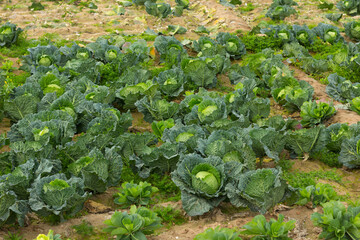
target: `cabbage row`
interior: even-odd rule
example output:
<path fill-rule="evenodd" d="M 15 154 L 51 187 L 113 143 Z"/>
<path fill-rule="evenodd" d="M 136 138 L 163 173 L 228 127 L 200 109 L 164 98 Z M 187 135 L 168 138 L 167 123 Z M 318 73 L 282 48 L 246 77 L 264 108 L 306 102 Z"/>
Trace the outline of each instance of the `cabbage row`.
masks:
<path fill-rule="evenodd" d="M 268 48 L 254 56 L 247 66 L 231 65 L 231 59 L 239 59 L 246 53 L 245 46 L 237 36 L 226 33 L 219 33 L 216 38 L 202 37 L 192 44 L 198 56 L 190 58 L 185 47 L 173 37 L 157 36 L 154 43 L 162 65 L 160 69 L 152 65 L 152 56 L 146 41 L 142 40 L 132 43 L 125 43 L 122 38 L 101 38 L 85 47 L 76 44 L 58 48 L 52 45 L 30 48 L 28 55 L 24 56 L 22 68 L 32 73 L 24 85 L 14 88 L 9 96 L 3 100 L 4 113 L 13 123 L 8 134 L 1 136 L 0 146 L 9 145 L 11 150 L 0 154 L 0 224 L 17 221 L 22 226 L 27 212 L 34 212 L 42 216 L 56 215 L 63 219 L 65 215 L 73 215 L 82 209 L 83 203 L 92 194 L 104 192 L 109 187 L 119 185 L 124 164 L 145 179 L 152 173 L 171 173 L 172 180 L 181 190 L 184 210 L 191 216 L 204 214 L 224 201 L 229 201 L 235 206 L 242 206 L 263 213 L 295 192 L 281 177 L 281 169 L 256 169 L 257 159 L 270 158 L 278 161 L 283 150 L 287 150 L 294 156 L 307 156 L 324 148 L 339 153 L 339 161 L 351 168 L 360 166 L 360 135 L 359 124 L 351 126 L 336 124 L 326 128 L 322 125 L 307 129 L 300 129 L 299 121 L 284 119 L 280 116 L 270 117 L 270 99 L 259 97 L 262 89 L 269 91 L 276 101 L 292 111 L 298 111 L 304 103 L 312 99 L 313 88 L 304 81 L 297 81 L 287 66 L 282 63 L 283 56 Z M 144 115 L 144 120 L 158 127 L 158 132 L 133 133 L 128 130 L 134 120 L 129 112 L 136 109 Z M 204 89 L 217 86 L 217 74 L 227 72 L 235 90 L 228 93 L 211 92 Z M 185 90 L 185 97 L 180 101 L 172 101 L 182 95 Z M 190 90 L 200 89 L 197 93 Z"/>

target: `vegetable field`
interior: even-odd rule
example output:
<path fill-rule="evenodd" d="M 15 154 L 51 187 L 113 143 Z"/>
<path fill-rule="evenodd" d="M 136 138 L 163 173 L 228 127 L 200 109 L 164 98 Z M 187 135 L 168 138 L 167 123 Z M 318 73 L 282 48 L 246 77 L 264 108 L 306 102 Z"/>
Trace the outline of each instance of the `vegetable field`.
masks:
<path fill-rule="evenodd" d="M 0 8 L 0 240 L 75 240 L 79 239 L 156 240 L 247 240 L 304 240 L 309 239 L 360 240 L 360 17 L 360 0 L 265 0 L 67 0 L 31 1 L 1 0 Z"/>

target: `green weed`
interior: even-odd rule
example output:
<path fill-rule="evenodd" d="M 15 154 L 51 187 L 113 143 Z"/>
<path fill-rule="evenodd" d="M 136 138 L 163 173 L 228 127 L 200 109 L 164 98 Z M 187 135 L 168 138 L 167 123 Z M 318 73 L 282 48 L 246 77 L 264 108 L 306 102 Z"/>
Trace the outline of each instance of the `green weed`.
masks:
<path fill-rule="evenodd" d="M 165 207 L 161 206 L 155 206 L 153 209 L 153 210 L 162 220 L 162 224 L 163 224 L 168 228 L 175 225 L 179 225 L 183 224 L 187 222 L 187 220 L 181 212 L 180 210 L 175 209 L 170 206 Z"/>

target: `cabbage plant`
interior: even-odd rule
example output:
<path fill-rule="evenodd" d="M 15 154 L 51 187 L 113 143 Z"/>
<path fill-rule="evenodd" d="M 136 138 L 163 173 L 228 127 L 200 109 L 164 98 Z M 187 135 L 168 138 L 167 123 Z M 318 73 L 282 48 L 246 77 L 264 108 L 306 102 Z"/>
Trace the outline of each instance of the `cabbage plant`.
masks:
<path fill-rule="evenodd" d="M 322 232 L 319 237 L 325 239 L 359 239 L 360 237 L 359 223 L 360 219 L 360 206 L 351 206 L 347 207 L 339 201 L 330 201 L 322 204 L 323 209 L 323 213 L 316 212 L 311 215 L 311 219 L 315 227 L 322 227 Z"/>
<path fill-rule="evenodd" d="M 304 24 L 303 26 L 297 25 L 293 25 L 293 30 L 295 34 L 295 37 L 300 44 L 306 46 L 308 46 L 312 44 L 312 43 L 315 39 L 315 33 L 311 30 L 309 29 L 307 25 Z"/>
<path fill-rule="evenodd" d="M 158 3 L 150 1 L 146 1 L 144 4 L 145 6 L 146 12 L 151 15 L 158 17 L 165 18 L 171 13 L 171 8 L 170 4 L 164 3 Z"/>
<path fill-rule="evenodd" d="M 285 18 L 290 16 L 296 13 L 296 10 L 292 7 L 288 5 L 275 5 L 271 6 L 266 14 L 266 17 L 268 17 L 272 19 L 273 20 L 279 21 L 280 20 L 284 20 Z"/>
<path fill-rule="evenodd" d="M 154 78 L 154 82 L 159 84 L 159 90 L 165 95 L 172 97 L 176 97 L 180 95 L 180 94 L 184 89 L 185 76 L 183 72 L 180 68 L 175 68 L 161 72 L 158 76 Z"/>
<path fill-rule="evenodd" d="M 244 55 L 246 54 L 246 50 L 245 46 L 239 38 L 235 35 L 233 35 L 229 33 L 219 32 L 216 37 L 216 41 L 220 44 L 225 47 L 225 49 L 232 59 L 239 59 Z"/>
<path fill-rule="evenodd" d="M 181 63 L 181 67 L 187 78 L 197 87 L 211 88 L 216 86 L 217 80 L 217 76 L 216 78 L 217 71 L 215 71 L 210 67 L 206 61 L 206 58 L 184 58 Z"/>
<path fill-rule="evenodd" d="M 33 211 L 43 216 L 49 216 L 50 214 L 54 214 L 60 216 L 60 219 L 63 220 L 63 214 L 73 215 L 82 209 L 84 202 L 89 198 L 90 194 L 84 191 L 84 183 L 82 179 L 76 177 L 72 177 L 68 179 L 64 174 L 57 174 L 50 176 L 36 179 L 30 191 L 29 205 Z"/>
<path fill-rule="evenodd" d="M 61 240 L 61 235 L 59 234 L 54 235 L 54 234 L 53 230 L 49 230 L 48 234 L 47 235 L 43 234 L 39 234 L 34 240 Z"/>
<path fill-rule="evenodd" d="M 326 87 L 326 93 L 334 99 L 334 100 L 342 102 L 346 102 L 355 98 L 360 95 L 360 83 L 353 83 L 349 80 L 347 80 L 343 77 L 342 77 L 335 73 L 336 74 L 330 74 L 328 77 L 329 84 Z"/>
<path fill-rule="evenodd" d="M 122 108 L 126 110 L 130 109 L 134 109 L 136 108 L 135 103 L 139 100 L 143 98 L 144 96 L 153 95 L 157 90 L 159 86 L 158 84 L 154 84 L 151 80 L 149 80 L 145 82 L 141 82 L 135 85 L 127 85 L 116 92 L 116 96 L 122 100 L 123 104 Z"/>
<path fill-rule="evenodd" d="M 116 236 L 116 239 L 133 240 L 146 240 L 146 235 L 152 234 L 156 229 L 161 228 L 161 218 L 157 216 L 157 214 L 151 210 L 144 207 L 137 208 L 135 205 L 132 205 L 128 214 L 126 211 L 122 212 L 115 211 L 111 218 L 103 222 L 108 226 L 103 231 L 109 233 L 113 236 Z"/>
<path fill-rule="evenodd" d="M 257 211 L 263 214 L 265 214 L 269 209 L 282 201 L 286 198 L 289 191 L 289 187 L 285 180 L 281 178 L 282 171 L 277 169 L 268 168 L 266 169 L 261 169 L 249 171 L 239 175 L 234 180 L 227 184 L 225 189 L 228 197 L 233 205 L 239 207 L 249 207 L 253 211 Z"/>
<path fill-rule="evenodd" d="M 85 189 L 90 190 L 96 193 L 99 192 L 103 192 L 110 186 L 114 186 L 118 184 L 120 180 L 122 168 L 122 160 L 120 156 L 116 153 L 114 149 L 106 149 L 106 155 L 102 154 L 96 147 L 89 152 L 89 154 L 80 158 L 68 166 L 68 171 L 75 176 L 80 177 L 84 180 L 84 185 Z"/>
<path fill-rule="evenodd" d="M 160 61 L 164 63 L 168 66 L 179 65 L 182 59 L 186 56 L 187 56 L 187 53 L 180 41 L 173 37 L 167 36 L 159 36 L 155 38 L 154 46 L 156 50 L 160 55 Z"/>
<path fill-rule="evenodd" d="M 326 146 L 329 150 L 338 153 L 341 151 L 341 146 L 343 141 L 352 137 L 353 137 L 354 133 L 353 129 L 347 124 L 336 123 L 331 125 L 326 128 L 326 131 L 329 136 L 329 140 Z"/>
<path fill-rule="evenodd" d="M 0 46 L 9 46 L 12 44 L 16 43 L 17 40 L 19 35 L 23 30 L 20 28 L 16 28 L 18 27 L 14 24 L 7 22 L 0 27 Z"/>
<path fill-rule="evenodd" d="M 189 154 L 183 156 L 178 165 L 176 170 L 171 173 L 173 182 L 180 188 L 181 192 L 182 205 L 187 214 L 191 216 L 201 215 L 209 211 L 220 204 L 226 197 L 225 189 L 225 185 L 230 177 L 239 174 L 242 170 L 242 165 L 240 164 L 236 165 L 228 163 L 224 163 L 219 157 L 212 156 L 207 158 L 203 158 L 196 154 Z"/>
<path fill-rule="evenodd" d="M 198 40 L 194 41 L 193 40 L 193 45 L 192 45 L 195 51 L 199 53 L 198 54 L 199 57 L 204 56 L 213 56 L 218 54 L 224 56 L 225 56 L 226 52 L 226 51 L 225 47 L 216 42 L 215 40 L 209 37 L 203 36 L 201 36 Z"/>
<path fill-rule="evenodd" d="M 149 98 L 145 96 L 145 97 L 135 103 L 135 105 L 138 109 L 138 111 L 144 114 L 144 120 L 150 123 L 151 123 L 155 120 L 158 121 L 162 120 L 166 120 L 173 117 L 177 112 L 179 108 L 179 104 L 175 102 L 169 102 L 164 99 L 162 99 L 154 98 L 149 100 Z"/>
<path fill-rule="evenodd" d="M 5 182 L 0 182 L 0 226 L 13 223 L 18 222 L 20 226 L 24 226 L 25 222 L 25 215 L 29 212 L 29 208 L 28 201 L 26 200 L 20 200 L 14 192 L 10 190 Z"/>
<path fill-rule="evenodd" d="M 252 239 L 271 240 L 288 240 L 292 239 L 288 237 L 289 232 L 295 228 L 296 220 L 291 220 L 287 222 L 284 221 L 284 215 L 280 214 L 279 215 L 277 220 L 271 218 L 268 223 L 264 215 L 258 215 L 253 218 L 252 221 L 244 225 L 243 228 L 247 230 L 241 231 L 241 234 L 250 235 L 255 235 Z"/>
<path fill-rule="evenodd" d="M 329 24 L 319 23 L 317 27 L 313 28 L 313 31 L 325 42 L 332 44 L 336 43 L 340 41 L 344 41 L 343 37 L 341 36 L 339 28 L 335 26 L 333 26 Z"/>
<path fill-rule="evenodd" d="M 330 104 L 323 102 L 316 103 L 315 101 L 307 101 L 301 106 L 301 110 L 300 115 L 302 119 L 301 123 L 305 126 L 313 126 L 320 123 L 329 118 L 336 113 L 336 109 L 334 108 L 333 104 Z"/>
<path fill-rule="evenodd" d="M 197 144 L 198 144 L 197 150 L 204 156 L 217 156 L 221 158 L 224 162 L 228 162 L 233 161 L 242 163 L 246 168 L 251 170 L 255 169 L 256 161 L 256 157 L 254 153 L 251 148 L 251 140 L 232 129 L 233 130 L 218 130 L 211 133 L 207 139 L 199 139 Z"/>
<path fill-rule="evenodd" d="M 359 2 L 356 0 L 342 0 L 337 2 L 336 6 L 339 10 L 344 12 L 350 15 L 351 14 L 358 12 Z"/>
<path fill-rule="evenodd" d="M 45 73 L 50 70 L 52 65 L 63 66 L 65 63 L 62 62 L 62 57 L 60 52 L 58 48 L 53 45 L 49 45 L 45 46 L 38 45 L 37 47 L 30 48 L 28 49 L 29 55 L 25 55 L 23 58 L 24 62 L 23 61 L 23 65 L 21 68 L 28 71 L 37 72 L 37 71 Z"/>
<path fill-rule="evenodd" d="M 360 21 L 351 21 L 353 22 L 346 23 L 345 26 L 345 31 L 346 35 L 352 39 L 359 41 L 360 39 Z"/>
<path fill-rule="evenodd" d="M 192 152 L 194 152 L 197 147 L 197 143 L 198 139 L 205 138 L 206 135 L 203 129 L 198 125 L 192 124 L 194 125 L 184 125 L 180 122 L 178 121 L 174 127 L 170 128 L 164 130 L 162 139 L 164 142 L 168 142 L 174 144 L 184 145 L 185 146 L 187 151 L 191 153 Z"/>

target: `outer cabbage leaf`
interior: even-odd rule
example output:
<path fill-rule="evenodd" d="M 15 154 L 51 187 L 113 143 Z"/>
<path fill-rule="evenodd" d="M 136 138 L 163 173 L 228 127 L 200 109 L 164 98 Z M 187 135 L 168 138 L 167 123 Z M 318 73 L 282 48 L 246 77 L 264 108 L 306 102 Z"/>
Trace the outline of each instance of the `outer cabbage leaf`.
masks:
<path fill-rule="evenodd" d="M 345 166 L 349 168 L 359 168 L 360 166 L 360 135 L 357 136 L 349 139 L 344 139 L 341 146 L 341 149 L 339 157 L 339 162 L 340 162 Z"/>
<path fill-rule="evenodd" d="M 18 200 L 16 195 L 13 191 L 9 191 L 4 183 L 0 183 L 0 226 L 4 224 L 9 224 L 13 223 L 17 221 L 18 222 L 20 226 L 24 226 L 25 222 L 25 216 L 29 211 L 28 201 L 24 200 Z"/>
<path fill-rule="evenodd" d="M 322 149 L 323 149 L 328 141 L 328 136 L 326 133 L 325 127 L 322 125 L 316 127 L 308 129 L 302 129 L 291 132 L 287 135 L 287 146 L 298 156 L 305 156 L 305 161 L 308 157 L 308 154 L 320 151 Z"/>
<path fill-rule="evenodd" d="M 249 171 L 244 173 L 237 177 L 237 180 L 231 183 L 227 184 L 225 189 L 227 193 L 229 199 L 232 204 L 238 207 L 249 207 L 253 211 L 257 211 L 264 214 L 272 207 L 273 207 L 278 203 L 284 200 L 287 196 L 288 186 L 285 180 L 281 179 L 282 170 L 274 169 L 257 169 L 259 170 Z"/>

